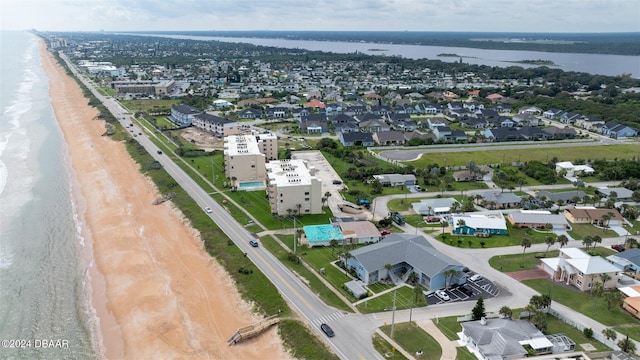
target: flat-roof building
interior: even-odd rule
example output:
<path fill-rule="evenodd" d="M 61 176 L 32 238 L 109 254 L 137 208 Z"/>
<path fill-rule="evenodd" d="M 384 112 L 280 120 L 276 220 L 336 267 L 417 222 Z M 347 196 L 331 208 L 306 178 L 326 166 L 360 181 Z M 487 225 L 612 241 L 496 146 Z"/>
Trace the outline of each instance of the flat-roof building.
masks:
<path fill-rule="evenodd" d="M 224 157 L 225 177 L 231 179 L 232 185 L 241 188 L 243 183 L 254 183 L 266 181 L 265 155 L 261 153 L 255 136 L 247 135 L 233 135 L 224 138 Z"/>
<path fill-rule="evenodd" d="M 272 213 L 283 216 L 290 215 L 317 214 L 322 213 L 322 191 L 321 180 L 315 176 L 315 168 L 308 169 L 303 160 L 293 160 L 275 160 L 265 164 L 267 175 L 267 193 L 271 207 Z"/>

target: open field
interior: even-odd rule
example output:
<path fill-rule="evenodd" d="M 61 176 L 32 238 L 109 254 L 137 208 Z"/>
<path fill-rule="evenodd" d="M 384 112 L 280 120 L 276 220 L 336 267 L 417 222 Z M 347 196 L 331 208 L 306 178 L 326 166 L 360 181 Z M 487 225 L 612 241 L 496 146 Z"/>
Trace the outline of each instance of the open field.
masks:
<path fill-rule="evenodd" d="M 419 359 L 427 359 L 439 360 L 442 354 L 442 350 L 438 342 L 420 327 L 415 324 L 415 322 L 410 323 L 399 323 L 394 325 L 394 334 L 393 338 L 403 349 L 411 354 L 414 354 L 419 351 L 423 351 L 423 355 Z M 387 325 L 380 328 L 384 333 L 390 336 L 391 325 Z"/>
<path fill-rule="evenodd" d="M 557 157 L 558 161 L 574 161 L 578 159 L 590 160 L 601 159 L 630 159 L 638 156 L 638 144 L 604 145 L 593 145 L 589 144 L 563 147 L 555 147 L 551 144 L 541 144 L 537 146 L 523 146 L 518 149 L 503 149 L 499 146 L 487 146 L 485 150 L 476 148 L 471 151 L 463 151 L 439 152 L 429 152 L 417 160 L 404 162 L 417 168 L 424 167 L 429 164 L 447 164 L 447 166 L 462 166 L 473 160 L 477 165 L 491 164 L 509 164 L 520 161 L 529 161 L 536 160 L 544 162 Z M 505 147 L 514 143 L 506 143 Z"/>

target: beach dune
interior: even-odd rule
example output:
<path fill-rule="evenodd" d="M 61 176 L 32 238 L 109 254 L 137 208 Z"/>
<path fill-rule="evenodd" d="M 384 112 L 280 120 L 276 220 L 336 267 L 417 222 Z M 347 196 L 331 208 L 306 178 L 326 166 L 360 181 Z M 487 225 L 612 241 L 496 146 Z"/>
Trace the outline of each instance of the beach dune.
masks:
<path fill-rule="evenodd" d="M 101 347 L 102 355 L 109 359 L 286 359 L 291 357 L 285 351 L 274 327 L 258 337 L 234 346 L 227 346 L 226 341 L 239 327 L 259 321 L 261 317 L 252 313 L 251 307 L 240 296 L 227 272 L 205 252 L 197 233 L 170 202 L 152 206 L 158 194 L 154 184 L 139 172 L 138 166 L 128 155 L 124 144 L 102 135 L 105 130 L 104 121 L 95 119 L 98 110 L 89 106 L 79 86 L 65 72 L 41 41 L 41 60 L 50 80 L 50 95 L 56 117 L 67 144 L 77 187 L 74 191 L 93 252 L 95 267 L 92 283 L 93 291 L 92 300 L 100 322 Z"/>

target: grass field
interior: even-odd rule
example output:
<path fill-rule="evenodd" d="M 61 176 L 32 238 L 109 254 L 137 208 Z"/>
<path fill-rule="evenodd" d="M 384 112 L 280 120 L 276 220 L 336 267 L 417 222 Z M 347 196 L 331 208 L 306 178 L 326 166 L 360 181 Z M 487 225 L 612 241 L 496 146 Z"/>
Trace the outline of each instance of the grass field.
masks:
<path fill-rule="evenodd" d="M 365 302 L 358 304 L 357 309 L 363 313 L 373 313 L 377 312 L 388 311 L 393 308 L 393 297 L 394 291 L 369 299 Z M 424 296 L 420 295 L 415 303 L 415 296 L 413 292 L 413 289 L 407 286 L 402 286 L 395 290 L 396 296 L 396 309 L 399 310 L 425 306 L 426 304 L 426 300 Z"/>
<path fill-rule="evenodd" d="M 408 359 L 400 352 L 395 350 L 391 344 L 389 343 L 377 333 L 374 333 L 372 341 L 373 341 L 373 345 L 376 350 L 383 356 L 387 359 L 397 360 Z"/>
<path fill-rule="evenodd" d="M 521 282 L 542 294 L 551 294 L 552 299 L 601 323 L 608 326 L 617 326 L 625 324 L 638 325 L 638 320 L 620 307 L 612 306 L 610 310 L 606 310 L 606 302 L 599 296 L 595 302 L 595 310 L 594 307 L 594 299 L 590 297 L 590 292 L 580 292 L 580 291 L 554 284 L 549 279 L 536 279 L 532 280 L 525 280 Z"/>
<path fill-rule="evenodd" d="M 538 231 L 526 228 L 513 228 L 509 222 L 506 222 L 508 235 L 492 235 L 488 238 L 479 238 L 474 236 L 464 235 L 459 235 L 448 233 L 439 235 L 435 238 L 449 245 L 470 248 L 487 248 L 520 245 L 523 239 L 527 239 L 533 244 L 544 243 L 546 237 L 550 233 Z M 461 243 L 458 245 L 458 240 Z"/>
<path fill-rule="evenodd" d="M 419 359 L 432 360 L 439 360 L 442 354 L 442 350 L 438 342 L 420 327 L 415 324 L 415 322 L 409 323 L 399 323 L 394 325 L 394 334 L 393 339 L 406 351 L 413 355 L 420 350 L 424 353 Z M 381 327 L 381 330 L 390 337 L 391 325 Z"/>
<path fill-rule="evenodd" d="M 417 160 L 403 163 L 419 168 L 432 164 L 445 164 L 449 166 L 460 166 L 467 165 L 469 161 L 474 161 L 477 165 L 492 164 L 509 164 L 520 161 L 531 161 L 536 160 L 545 162 L 549 159 L 556 158 L 560 161 L 574 161 L 578 159 L 590 160 L 601 159 L 630 159 L 637 156 L 638 144 L 602 145 L 595 145 L 595 143 L 588 143 L 583 146 L 555 147 L 551 144 L 541 144 L 537 146 L 523 146 L 518 149 L 500 149 L 500 146 L 486 147 L 469 151 L 441 152 L 431 152 Z M 504 146 L 513 145 L 512 143 L 508 143 Z"/>

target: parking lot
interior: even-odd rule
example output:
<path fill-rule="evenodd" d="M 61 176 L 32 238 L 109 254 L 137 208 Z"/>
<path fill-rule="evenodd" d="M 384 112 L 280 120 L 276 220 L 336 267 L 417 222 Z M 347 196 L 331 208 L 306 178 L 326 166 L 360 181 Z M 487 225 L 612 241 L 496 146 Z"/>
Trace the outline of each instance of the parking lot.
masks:
<path fill-rule="evenodd" d="M 484 278 L 480 278 L 479 280 L 473 281 L 467 280 L 467 283 L 463 285 L 453 285 L 446 289 L 442 289 L 446 295 L 446 296 L 439 297 L 435 292 L 429 293 L 426 297 L 427 302 L 429 305 L 451 303 L 461 301 L 477 300 L 477 299 L 481 293 L 484 299 L 485 299 L 497 296 L 499 293 L 499 288 L 490 281 Z M 476 273 L 470 272 L 468 274 L 468 278 L 472 277 Z M 450 300 L 444 300 L 447 296 Z"/>

